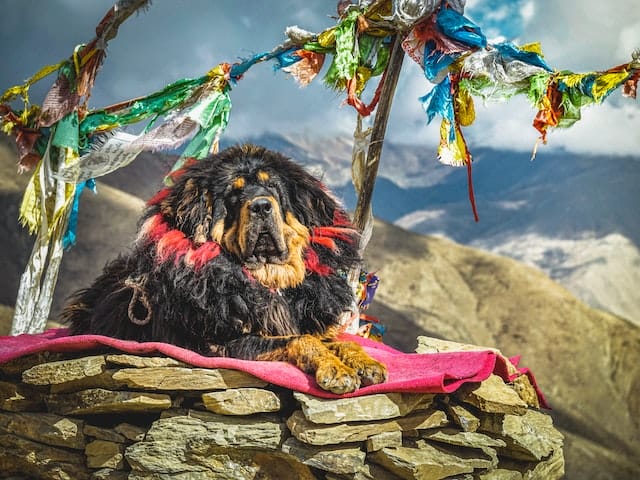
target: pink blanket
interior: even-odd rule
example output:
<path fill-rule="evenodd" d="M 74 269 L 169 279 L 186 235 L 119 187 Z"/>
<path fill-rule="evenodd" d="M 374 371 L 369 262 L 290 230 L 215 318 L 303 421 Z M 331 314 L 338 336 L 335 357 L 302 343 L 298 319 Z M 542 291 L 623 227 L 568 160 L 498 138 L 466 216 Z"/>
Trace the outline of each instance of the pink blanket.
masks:
<path fill-rule="evenodd" d="M 162 354 L 197 367 L 234 369 L 246 372 L 269 383 L 324 398 L 338 398 L 339 396 L 320 389 L 313 378 L 292 365 L 282 362 L 253 361 L 216 357 L 206 357 L 189 350 L 165 343 L 151 342 L 143 343 L 121 340 L 98 335 L 69 336 L 66 329 L 60 328 L 33 335 L 28 334 L 0 337 L 0 364 L 23 356 L 42 351 L 61 352 L 73 352 L 108 347 L 132 354 Z M 512 380 L 517 375 L 509 375 L 505 358 L 492 351 L 473 351 L 420 354 L 409 354 L 398 351 L 383 344 L 356 336 L 344 334 L 342 339 L 356 341 L 374 358 L 386 365 L 388 370 L 388 379 L 385 383 L 364 387 L 343 397 L 359 396 L 376 393 L 395 392 L 450 393 L 466 383 L 483 381 L 492 373 L 499 375 L 506 381 Z M 528 369 L 520 369 L 520 373 L 527 374 L 535 387 L 535 381 Z M 546 406 L 542 393 L 538 390 L 541 405 Z M 517 365 L 518 358 L 510 360 Z"/>

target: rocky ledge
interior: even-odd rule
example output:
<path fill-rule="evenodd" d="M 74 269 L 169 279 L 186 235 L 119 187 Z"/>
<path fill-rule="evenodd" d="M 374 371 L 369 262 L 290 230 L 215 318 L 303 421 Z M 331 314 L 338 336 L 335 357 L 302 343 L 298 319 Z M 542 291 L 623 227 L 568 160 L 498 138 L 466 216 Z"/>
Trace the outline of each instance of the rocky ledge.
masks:
<path fill-rule="evenodd" d="M 452 394 L 388 393 L 331 401 L 276 387 L 244 373 L 230 370 L 194 368 L 167 357 L 141 357 L 104 351 L 99 354 L 36 354 L 0 366 L 0 478 L 85 479 L 234 479 L 379 479 L 481 479 L 485 480 L 558 479 L 564 475 L 563 439 L 548 415 L 539 410 L 536 395 L 525 375 L 508 384 L 495 375 L 478 384 L 470 384 Z M 421 337 L 419 352 L 474 348 Z"/>

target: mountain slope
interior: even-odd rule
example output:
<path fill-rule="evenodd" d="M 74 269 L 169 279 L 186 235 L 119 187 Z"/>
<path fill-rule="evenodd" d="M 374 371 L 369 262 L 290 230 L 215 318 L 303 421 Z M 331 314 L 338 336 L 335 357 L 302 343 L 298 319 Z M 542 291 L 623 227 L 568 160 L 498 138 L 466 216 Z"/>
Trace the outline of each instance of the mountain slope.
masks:
<path fill-rule="evenodd" d="M 600 472 L 605 467 L 618 475 L 596 477 L 575 475 L 584 461 L 576 451 L 569 449 L 567 453 L 568 464 L 573 473 L 569 478 L 631 478 L 630 472 L 639 470 L 633 461 L 640 453 L 640 329 L 622 318 L 590 308 L 538 270 L 508 259 L 459 245 L 444 239 L 420 236 L 378 222 L 366 254 L 370 269 L 379 271 L 381 280 L 376 299 L 384 308 L 374 306 L 371 313 L 379 316 L 389 329 L 389 337 L 407 349 L 414 347 L 413 331 L 433 333 L 450 340 L 497 347 L 506 355 L 522 355 L 522 363 L 532 369 L 554 409 L 552 413 L 562 429 L 571 433 L 571 441 L 580 445 L 580 449 L 594 450 L 592 443 L 606 450 L 595 455 L 603 465 L 594 471 Z M 395 322 L 397 318 L 411 320 L 416 329 Z M 608 458 L 617 458 L 613 466 Z"/>

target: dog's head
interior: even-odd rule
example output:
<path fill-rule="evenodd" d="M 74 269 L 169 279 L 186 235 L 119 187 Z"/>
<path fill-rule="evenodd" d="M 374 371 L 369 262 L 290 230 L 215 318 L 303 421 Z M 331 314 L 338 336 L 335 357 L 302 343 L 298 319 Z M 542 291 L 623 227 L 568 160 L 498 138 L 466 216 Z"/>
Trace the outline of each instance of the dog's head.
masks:
<path fill-rule="evenodd" d="M 337 216 L 345 227 L 344 212 L 319 181 L 297 164 L 278 153 L 253 145 L 231 147 L 203 161 L 190 163 L 174 176 L 174 185 L 159 192 L 149 203 L 151 209 L 157 209 L 170 228 L 178 230 L 196 247 L 213 241 L 232 254 L 261 283 L 270 288 L 285 288 L 295 286 L 302 282 L 306 273 L 305 256 L 316 227 L 333 226 Z M 345 228 L 341 235 L 354 236 L 353 230 Z"/>

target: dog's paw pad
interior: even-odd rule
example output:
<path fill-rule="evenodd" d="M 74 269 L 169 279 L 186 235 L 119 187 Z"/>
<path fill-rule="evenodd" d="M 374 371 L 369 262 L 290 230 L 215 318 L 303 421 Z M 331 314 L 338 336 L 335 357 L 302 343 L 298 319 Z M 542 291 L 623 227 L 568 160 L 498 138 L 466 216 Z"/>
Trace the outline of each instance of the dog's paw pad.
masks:
<path fill-rule="evenodd" d="M 369 359 L 362 361 L 360 365 L 357 366 L 357 371 L 363 386 L 365 386 L 382 383 L 387 380 L 387 369 L 383 364 L 373 359 L 369 358 Z"/>
<path fill-rule="evenodd" d="M 316 380 L 319 386 L 324 389 L 336 394 L 351 393 L 360 387 L 360 378 L 357 372 L 353 369 L 339 362 L 335 362 L 325 362 L 316 370 Z"/>

